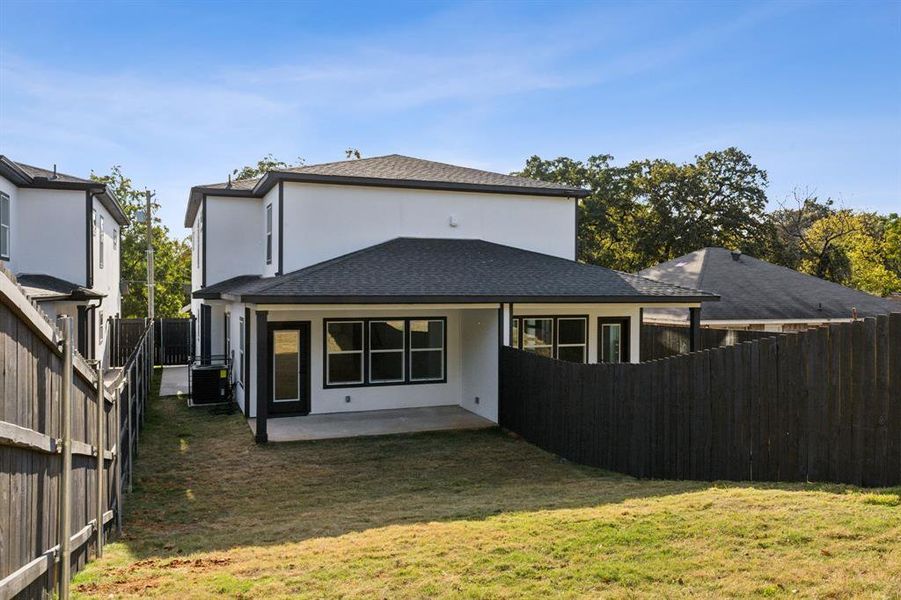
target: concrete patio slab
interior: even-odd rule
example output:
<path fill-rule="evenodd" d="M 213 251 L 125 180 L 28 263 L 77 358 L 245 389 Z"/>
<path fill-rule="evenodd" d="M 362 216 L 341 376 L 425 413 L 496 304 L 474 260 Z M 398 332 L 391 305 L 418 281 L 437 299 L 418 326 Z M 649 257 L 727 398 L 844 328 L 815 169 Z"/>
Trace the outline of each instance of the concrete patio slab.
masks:
<path fill-rule="evenodd" d="M 159 395 L 160 397 L 185 395 L 189 392 L 188 375 L 188 366 L 184 365 L 168 366 L 163 367 L 162 377 Z"/>
<path fill-rule="evenodd" d="M 497 425 L 493 422 L 457 406 L 440 406 L 417 408 L 321 414 L 295 417 L 269 418 L 267 428 L 269 442 L 301 441 L 433 431 L 489 428 Z M 253 433 L 256 434 L 256 419 L 249 419 L 248 423 Z"/>

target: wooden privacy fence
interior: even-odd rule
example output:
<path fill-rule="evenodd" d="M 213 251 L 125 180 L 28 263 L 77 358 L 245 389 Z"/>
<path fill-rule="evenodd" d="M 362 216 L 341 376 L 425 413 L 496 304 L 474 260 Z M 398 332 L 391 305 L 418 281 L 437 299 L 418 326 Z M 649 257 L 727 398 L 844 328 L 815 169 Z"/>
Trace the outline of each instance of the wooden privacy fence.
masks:
<path fill-rule="evenodd" d="M 27 298 L 5 273 L 0 272 L 0 508 L 0 598 L 42 598 L 57 590 L 60 597 L 68 597 L 68 574 L 82 567 L 91 556 L 100 555 L 106 536 L 114 525 L 121 529 L 123 490 L 131 485 L 132 465 L 149 390 L 152 338 L 147 329 L 112 387 L 103 385 L 94 369 L 78 353 L 65 354 L 72 345 Z"/>
<path fill-rule="evenodd" d="M 704 480 L 819 481 L 884 487 L 901 483 L 901 313 L 849 322 L 644 363 L 584 365 L 557 361 L 507 347 L 502 348 L 500 424 L 541 447 L 573 461 L 641 477 Z"/>
<path fill-rule="evenodd" d="M 109 347 L 110 365 L 114 367 L 123 367 L 142 339 L 149 320 L 141 318 L 110 318 L 109 323 L 109 332 L 110 336 Z"/>
<path fill-rule="evenodd" d="M 194 356 L 195 322 L 193 318 L 165 318 L 156 320 L 154 332 L 155 338 L 154 346 L 155 350 L 154 361 L 156 365 L 186 365 L 192 361 Z"/>
<path fill-rule="evenodd" d="M 669 325 L 659 325 L 642 323 L 640 333 L 640 353 L 642 362 L 690 353 L 689 327 L 685 326 Z M 702 328 L 700 332 L 700 346 L 702 350 L 738 344 L 744 342 L 780 335 L 782 333 L 761 331 Z"/>

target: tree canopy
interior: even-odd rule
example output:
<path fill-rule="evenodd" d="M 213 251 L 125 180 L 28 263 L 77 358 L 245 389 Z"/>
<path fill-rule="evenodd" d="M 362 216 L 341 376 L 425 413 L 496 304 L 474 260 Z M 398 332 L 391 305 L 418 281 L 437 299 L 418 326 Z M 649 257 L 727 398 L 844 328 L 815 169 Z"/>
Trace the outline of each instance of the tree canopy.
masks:
<path fill-rule="evenodd" d="M 578 260 L 633 272 L 710 245 L 742 250 L 747 254 L 879 295 L 901 291 L 901 220 L 898 216 L 859 212 L 836 207 L 831 199 L 821 200 L 809 192 L 796 191 L 793 206 L 783 204 L 775 211 L 767 212 L 767 174 L 742 151 L 734 147 L 708 152 L 683 165 L 660 159 L 635 160 L 624 166 L 615 166 L 611 154 L 594 155 L 583 161 L 565 157 L 546 159 L 532 155 L 519 175 L 586 188 L 591 193 L 579 203 Z"/>
<path fill-rule="evenodd" d="M 121 280 L 127 289 L 123 292 L 121 312 L 123 317 L 145 317 L 147 313 L 146 256 L 146 224 L 135 221 L 137 212 L 144 210 L 146 203 L 145 192 L 135 188 L 131 179 L 125 176 L 120 166 L 114 166 L 108 175 L 99 176 L 92 174 L 92 179 L 106 184 L 117 198 L 130 221 L 130 225 L 122 229 L 120 246 L 121 266 Z M 160 318 L 186 316 L 180 311 L 190 300 L 191 247 L 188 238 L 181 239 L 171 234 L 168 228 L 161 224 L 158 214 L 159 204 L 152 199 L 153 219 L 153 242 L 155 265 L 155 315 Z"/>

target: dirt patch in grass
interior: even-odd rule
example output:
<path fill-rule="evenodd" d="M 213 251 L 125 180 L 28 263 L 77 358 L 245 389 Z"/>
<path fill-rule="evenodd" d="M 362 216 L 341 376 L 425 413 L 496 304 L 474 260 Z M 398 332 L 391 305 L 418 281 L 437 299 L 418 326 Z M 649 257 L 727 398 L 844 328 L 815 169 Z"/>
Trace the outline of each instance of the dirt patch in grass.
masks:
<path fill-rule="evenodd" d="M 167 399 L 152 401 L 136 467 L 135 492 L 126 499 L 125 535 L 76 578 L 75 592 L 84 597 L 402 597 L 791 596 L 814 597 L 901 597 L 901 510 L 898 489 L 860 491 L 846 486 L 710 484 L 693 482 L 643 481 L 570 464 L 497 430 L 441 433 L 256 446 L 242 417 L 185 408 L 183 401 Z"/>

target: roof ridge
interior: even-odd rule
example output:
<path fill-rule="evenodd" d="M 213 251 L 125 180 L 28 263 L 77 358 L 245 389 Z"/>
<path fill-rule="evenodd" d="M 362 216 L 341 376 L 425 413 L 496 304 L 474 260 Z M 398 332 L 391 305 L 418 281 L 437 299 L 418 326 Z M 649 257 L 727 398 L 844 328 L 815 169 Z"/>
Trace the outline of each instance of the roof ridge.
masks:
<path fill-rule="evenodd" d="M 396 156 L 401 157 L 405 156 L 395 153 L 393 154 L 381 155 L 377 156 L 358 158 L 349 158 L 344 160 L 324 162 L 323 163 L 305 164 L 295 166 L 282 169 L 275 169 L 274 172 L 291 173 L 301 172 L 302 169 L 335 165 L 347 163 L 351 162 L 368 161 Z M 413 158 L 411 157 L 404 157 L 407 158 Z"/>

